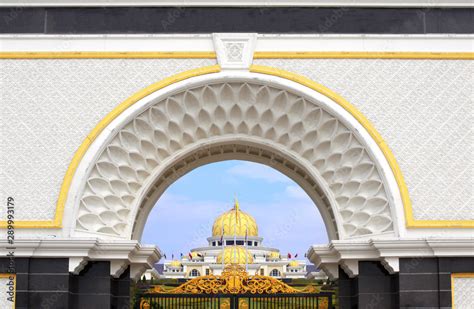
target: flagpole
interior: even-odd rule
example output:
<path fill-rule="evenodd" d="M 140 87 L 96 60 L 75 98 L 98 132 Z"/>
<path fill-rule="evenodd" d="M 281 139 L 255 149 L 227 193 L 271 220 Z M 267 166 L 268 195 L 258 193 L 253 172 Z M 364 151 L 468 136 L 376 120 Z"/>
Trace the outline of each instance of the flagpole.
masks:
<path fill-rule="evenodd" d="M 235 264 L 237 251 L 236 236 L 236 231 L 238 215 L 237 210 L 238 212 L 238 203 L 236 198 L 234 202 L 235 216 L 234 233 L 234 244 L 233 261 Z"/>
<path fill-rule="evenodd" d="M 245 252 L 246 262 L 245 269 L 247 273 L 248 271 L 248 253 L 249 255 L 248 250 L 247 242 L 248 234 L 248 223 L 246 220 L 246 226 L 245 243 Z"/>
<path fill-rule="evenodd" d="M 222 222 L 222 231 L 221 238 L 222 254 L 222 273 L 224 269 L 225 250 L 224 251 L 225 246 L 224 239 L 224 222 Z"/>

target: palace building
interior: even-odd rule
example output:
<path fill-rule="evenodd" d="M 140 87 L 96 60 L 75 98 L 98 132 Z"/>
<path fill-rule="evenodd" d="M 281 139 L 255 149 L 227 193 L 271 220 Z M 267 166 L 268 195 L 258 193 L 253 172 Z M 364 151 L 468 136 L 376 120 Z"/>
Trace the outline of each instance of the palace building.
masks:
<path fill-rule="evenodd" d="M 191 278 L 208 274 L 220 275 L 224 267 L 229 264 L 240 264 L 245 266 L 247 271 L 250 275 L 255 274 L 270 276 L 278 278 L 305 278 L 307 274 L 306 264 L 304 260 L 289 259 L 286 254 L 284 257 L 278 249 L 265 246 L 263 239 L 259 234 L 256 220 L 249 214 L 240 209 L 237 199 L 233 208 L 221 214 L 214 221 L 212 229 L 212 236 L 207 238 L 208 246 L 192 249 L 188 255 L 184 255 L 181 259 L 165 261 L 162 277 L 167 278 Z"/>

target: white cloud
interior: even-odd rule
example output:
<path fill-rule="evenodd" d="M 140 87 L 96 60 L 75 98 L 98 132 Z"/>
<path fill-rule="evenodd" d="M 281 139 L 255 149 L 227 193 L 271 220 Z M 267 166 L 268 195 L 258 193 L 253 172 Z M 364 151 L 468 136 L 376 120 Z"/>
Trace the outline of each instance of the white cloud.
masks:
<path fill-rule="evenodd" d="M 302 199 L 309 199 L 309 198 L 305 191 L 299 186 L 294 185 L 290 185 L 285 188 L 285 192 L 287 196 L 291 198 Z"/>
<path fill-rule="evenodd" d="M 286 183 L 292 181 L 277 170 L 261 164 L 250 162 L 242 162 L 226 170 L 229 175 L 263 180 L 270 183 L 274 183 L 279 182 Z"/>

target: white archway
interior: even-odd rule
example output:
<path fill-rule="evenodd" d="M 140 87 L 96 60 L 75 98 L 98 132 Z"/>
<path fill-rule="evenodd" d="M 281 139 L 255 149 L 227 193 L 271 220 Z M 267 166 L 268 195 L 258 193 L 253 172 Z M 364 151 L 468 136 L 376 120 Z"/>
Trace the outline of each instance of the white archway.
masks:
<path fill-rule="evenodd" d="M 376 142 L 361 124 L 347 111 L 331 99 L 307 87 L 289 80 L 269 75 L 237 71 L 203 75 L 178 82 L 144 97 L 115 118 L 93 142 L 78 167 L 67 200 L 65 218 L 72 237 L 92 236 L 109 239 L 124 239 L 139 238 L 149 211 L 166 187 L 181 175 L 203 164 L 228 159 L 244 159 L 271 165 L 299 183 L 313 199 L 321 212 L 331 239 L 341 239 L 386 236 L 397 236 L 403 224 L 401 217 L 403 207 L 398 186 L 388 163 Z"/>

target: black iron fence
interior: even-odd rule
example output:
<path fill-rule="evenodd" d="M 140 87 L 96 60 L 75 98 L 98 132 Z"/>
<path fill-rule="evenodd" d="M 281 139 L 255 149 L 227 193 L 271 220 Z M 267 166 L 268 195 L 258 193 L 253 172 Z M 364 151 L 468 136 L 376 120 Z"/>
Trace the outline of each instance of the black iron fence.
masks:
<path fill-rule="evenodd" d="M 319 293 L 279 294 L 253 294 L 249 295 L 245 294 L 230 295 L 224 294 L 209 295 L 205 294 L 171 294 L 151 293 L 141 294 L 137 295 L 136 309 L 185 309 L 189 308 L 204 309 L 311 309 L 326 309 L 334 308 L 333 301 L 333 293 L 327 292 Z"/>

